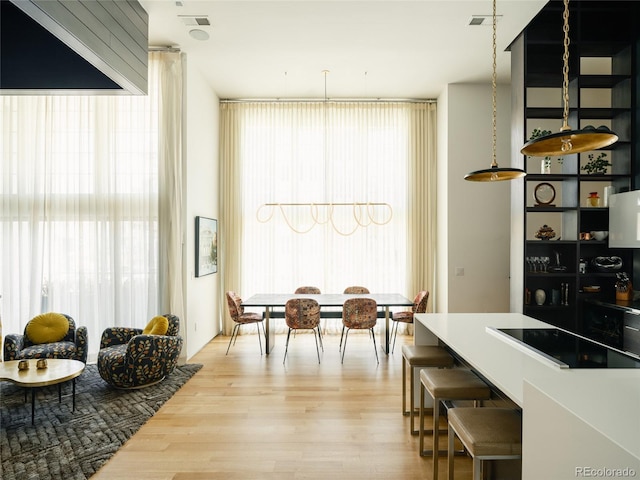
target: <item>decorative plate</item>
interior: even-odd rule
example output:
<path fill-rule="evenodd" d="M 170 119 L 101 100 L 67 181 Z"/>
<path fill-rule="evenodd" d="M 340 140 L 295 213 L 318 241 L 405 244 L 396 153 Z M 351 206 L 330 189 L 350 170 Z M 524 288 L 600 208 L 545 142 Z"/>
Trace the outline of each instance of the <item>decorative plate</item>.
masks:
<path fill-rule="evenodd" d="M 535 188 L 534 193 L 534 197 L 536 201 L 536 205 L 545 206 L 550 206 L 555 198 L 556 194 L 555 188 L 550 183 L 545 182 L 538 184 Z"/>

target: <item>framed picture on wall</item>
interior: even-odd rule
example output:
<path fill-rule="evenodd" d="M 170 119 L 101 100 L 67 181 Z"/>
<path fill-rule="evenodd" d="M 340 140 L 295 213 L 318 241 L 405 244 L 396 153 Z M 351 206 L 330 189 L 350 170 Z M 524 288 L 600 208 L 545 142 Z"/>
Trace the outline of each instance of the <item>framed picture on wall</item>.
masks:
<path fill-rule="evenodd" d="M 195 249 L 195 276 L 199 277 L 211 274 L 217 272 L 217 220 L 200 216 L 196 216 L 195 221 L 195 240 L 196 244 Z"/>

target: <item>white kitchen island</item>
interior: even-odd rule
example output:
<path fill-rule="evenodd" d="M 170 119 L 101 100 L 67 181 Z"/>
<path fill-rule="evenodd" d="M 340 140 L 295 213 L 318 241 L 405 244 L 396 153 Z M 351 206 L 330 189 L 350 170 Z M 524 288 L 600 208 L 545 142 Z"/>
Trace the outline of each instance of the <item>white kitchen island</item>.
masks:
<path fill-rule="evenodd" d="M 417 345 L 441 342 L 520 407 L 523 412 L 523 445 L 522 480 L 558 480 L 582 478 L 640 478 L 640 369 L 588 369 L 560 368 L 535 353 L 519 347 L 513 342 L 489 332 L 487 327 L 502 328 L 541 328 L 549 325 L 521 314 L 513 313 L 454 313 L 450 314 L 415 314 L 415 341 Z"/>

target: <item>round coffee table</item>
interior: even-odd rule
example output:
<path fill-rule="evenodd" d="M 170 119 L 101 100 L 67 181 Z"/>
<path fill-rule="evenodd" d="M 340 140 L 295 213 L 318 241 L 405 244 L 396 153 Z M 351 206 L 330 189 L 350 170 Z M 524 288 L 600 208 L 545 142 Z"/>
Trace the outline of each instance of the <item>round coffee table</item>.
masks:
<path fill-rule="evenodd" d="M 47 367 L 42 369 L 36 367 L 37 359 L 29 359 L 29 370 L 19 370 L 18 367 L 19 360 L 0 362 L 0 380 L 6 380 L 22 387 L 31 389 L 31 404 L 32 408 L 31 415 L 32 424 L 34 423 L 35 401 L 35 388 L 58 384 L 59 386 L 59 399 L 61 402 L 61 384 L 69 380 L 73 380 L 73 411 L 75 411 L 75 378 L 79 376 L 85 368 L 85 364 L 81 361 L 66 359 L 47 359 Z"/>

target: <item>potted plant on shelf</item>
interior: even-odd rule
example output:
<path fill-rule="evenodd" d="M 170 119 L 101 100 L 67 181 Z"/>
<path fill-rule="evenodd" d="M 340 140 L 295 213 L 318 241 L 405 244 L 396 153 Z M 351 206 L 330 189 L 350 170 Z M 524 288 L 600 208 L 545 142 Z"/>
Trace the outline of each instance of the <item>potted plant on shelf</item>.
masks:
<path fill-rule="evenodd" d="M 588 155 L 588 161 L 585 165 L 580 168 L 588 174 L 600 174 L 602 175 L 607 173 L 607 168 L 612 165 L 608 160 L 606 152 L 600 152 L 596 158 L 593 153 Z"/>
<path fill-rule="evenodd" d="M 538 138 L 552 134 L 552 131 L 548 130 L 538 129 L 540 128 L 534 128 L 529 139 L 529 140 L 533 140 Z M 550 172 L 551 166 L 551 156 L 545 156 L 541 162 L 541 174 L 548 174 L 552 172 Z M 563 157 L 558 157 L 558 163 L 562 164 Z"/>

